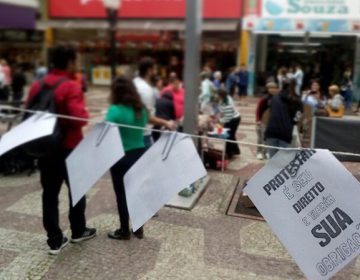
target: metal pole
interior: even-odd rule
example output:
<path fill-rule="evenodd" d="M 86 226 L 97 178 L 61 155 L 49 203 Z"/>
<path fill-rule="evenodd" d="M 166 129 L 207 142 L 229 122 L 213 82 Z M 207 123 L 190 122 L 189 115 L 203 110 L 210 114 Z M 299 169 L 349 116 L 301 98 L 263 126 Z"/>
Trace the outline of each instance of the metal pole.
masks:
<path fill-rule="evenodd" d="M 248 0 L 241 0 L 241 16 L 240 21 L 237 28 L 238 36 L 239 48 L 238 52 L 238 56 L 237 61 L 238 65 L 241 65 L 242 61 L 241 60 L 241 55 L 243 50 L 242 49 L 242 45 L 243 37 L 242 39 L 243 31 L 243 26 L 244 22 L 245 10 L 247 6 L 246 5 L 246 1 L 250 1 Z M 249 6 L 249 3 L 248 4 Z"/>
<path fill-rule="evenodd" d="M 186 0 L 186 22 L 185 55 L 184 80 L 186 97 L 185 95 L 184 132 L 191 134 L 197 134 L 198 113 L 199 107 L 198 99 L 200 84 L 200 74 L 201 52 L 201 43 L 202 21 L 202 0 Z"/>
<path fill-rule="evenodd" d="M 110 53 L 111 77 L 113 81 L 116 77 L 116 65 L 117 61 L 116 42 L 116 30 L 117 14 L 117 10 L 111 9 L 108 10 L 108 14 L 110 29 Z"/>

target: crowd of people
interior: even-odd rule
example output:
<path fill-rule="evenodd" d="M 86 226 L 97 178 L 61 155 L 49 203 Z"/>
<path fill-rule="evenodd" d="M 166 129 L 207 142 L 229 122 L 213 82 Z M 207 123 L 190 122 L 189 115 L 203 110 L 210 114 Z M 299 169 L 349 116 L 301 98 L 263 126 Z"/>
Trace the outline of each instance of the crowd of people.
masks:
<path fill-rule="evenodd" d="M 228 130 L 227 137 L 228 140 L 236 141 L 236 133 L 241 121 L 240 113 L 234 103 L 234 98 L 236 94 L 240 104 L 247 95 L 249 80 L 249 74 L 244 64 L 239 67 L 240 68 L 233 67 L 228 74 L 224 83 L 223 74 L 219 71 L 213 71 L 207 67 L 204 68 L 201 74 L 201 85 L 199 98 L 200 108 L 200 113 L 208 117 L 210 130 L 218 125 Z M 225 150 L 227 159 L 230 159 L 240 154 L 240 150 L 237 144 L 231 143 L 226 143 Z"/>
<path fill-rule="evenodd" d="M 166 79 L 160 78 L 157 74 L 156 61 L 148 56 L 138 62 L 137 73 L 134 79 L 120 75 L 113 81 L 110 91 L 110 105 L 104 120 L 119 124 L 141 127 L 145 130 L 137 130 L 124 127 L 119 128 L 125 154 L 110 170 L 119 216 L 119 227 L 107 234 L 109 238 L 121 240 L 129 240 L 132 234 L 138 238 L 143 238 L 144 232 L 142 227 L 133 233 L 130 227 L 124 184 L 124 176 L 131 167 L 154 142 L 160 137 L 150 131 L 152 127 L 173 130 L 180 128 L 184 114 L 185 91 L 183 83 L 175 72 L 170 72 Z M 69 220 L 72 234 L 70 240 L 64 235 L 59 225 L 58 197 L 63 182 L 69 187 L 69 181 L 66 165 L 66 159 L 83 138 L 83 129 L 87 121 L 60 120 L 59 124 L 63 136 L 60 146 L 38 159 L 38 164 L 43 192 L 42 196 L 43 224 L 47 234 L 47 240 L 50 254 L 57 254 L 70 242 L 77 243 L 96 237 L 96 229 L 87 226 L 85 217 L 86 201 L 85 195 L 74 207 L 70 191 Z M 41 62 L 35 73 L 35 77 L 25 101 L 25 105 L 32 104 L 34 100 L 46 90 L 50 90 L 53 95 L 56 113 L 85 119 L 89 117 L 84 96 L 84 88 L 76 75 L 77 71 L 77 57 L 75 49 L 70 46 L 62 45 L 54 49 L 51 63 L 52 67 L 49 71 Z M 218 72 L 214 73 L 203 71 L 204 80 L 200 90 L 202 94 L 199 100 L 199 106 L 201 114 L 207 114 L 212 121 L 223 126 L 228 129 L 228 138 L 234 140 L 241 118 L 232 98 L 222 81 L 222 74 Z M 6 73 L 4 80 L 7 86 L 18 79 L 17 74 L 17 68 L 12 75 L 6 62 L 2 62 L 1 74 Z M 226 154 L 230 158 L 241 153 L 237 144 L 229 143 L 226 147 Z M 239 87 L 239 94 L 244 95 L 244 82 L 246 73 L 235 73 L 241 78 L 237 78 L 235 86 Z M 23 99 L 23 92 L 19 95 L 19 89 L 14 90 L 13 98 Z M 208 90 L 208 96 L 204 99 L 205 86 Z M 208 112 L 203 108 L 210 108 Z"/>
<path fill-rule="evenodd" d="M 10 66 L 5 59 L 0 59 L 0 101 L 5 102 L 10 102 L 14 105 L 19 105 L 23 100 L 25 96 L 25 88 L 30 82 L 43 80 L 48 72 L 48 68 L 43 61 L 38 61 L 38 65 L 32 74 L 30 75 L 32 78 L 27 77 L 26 73 L 22 64 L 17 64 Z M 87 91 L 88 83 L 86 76 L 83 71 L 76 71 L 73 75 L 73 77 L 81 86 L 84 93 Z"/>
<path fill-rule="evenodd" d="M 157 74 L 156 61 L 148 56 L 139 60 L 136 77 L 132 79 L 120 75 L 113 81 L 110 91 L 110 103 L 105 120 L 111 122 L 124 125 L 141 127 L 145 130 L 137 130 L 124 127 L 119 127 L 125 154 L 110 170 L 119 216 L 119 227 L 107 234 L 109 238 L 128 241 L 133 233 L 137 238 L 143 238 L 144 231 L 143 227 L 132 233 L 130 226 L 124 183 L 124 176 L 131 167 L 160 136 L 158 132 L 152 132 L 151 128 L 172 130 L 181 129 L 184 113 L 185 91 L 183 83 L 176 72 L 169 72 L 165 79 Z M 322 91 L 319 80 L 313 80 L 308 90 L 304 90 L 303 79 L 304 75 L 299 63 L 293 69 L 279 68 L 277 76 L 267 81 L 265 94 L 259 99 L 256 110 L 256 129 L 258 140 L 257 156 L 259 160 L 270 158 L 278 151 L 274 148 L 266 149 L 260 146 L 264 144 L 275 147 L 288 147 L 292 143 L 294 125 L 300 121 L 304 106 L 310 106 L 314 115 L 340 116 L 346 108 L 346 95 L 351 89 L 351 70 L 344 74 L 345 83 L 339 86 L 332 84 L 326 93 Z M 86 121 L 61 120 L 59 124 L 64 135 L 61 146 L 45 157 L 39 159 L 40 178 L 43 191 L 42 199 L 43 207 L 43 224 L 48 236 L 47 242 L 50 248 L 50 254 L 58 254 L 70 241 L 63 233 L 59 226 L 58 196 L 63 182 L 69 187 L 68 177 L 65 160 L 83 138 L 82 128 L 86 125 Z M 223 73 L 204 67 L 201 76 L 201 85 L 199 89 L 199 110 L 201 115 L 206 117 L 209 123 L 208 130 L 221 126 L 225 131 L 226 139 L 236 141 L 236 136 L 241 120 L 241 115 L 234 101 L 235 97 L 242 103 L 248 91 L 249 75 L 245 65 L 233 67 L 224 79 Z M 49 71 L 43 63 L 39 63 L 26 103 L 27 104 L 43 90 L 44 84 L 52 89 L 57 113 L 85 119 L 89 117 L 84 96 L 86 84 L 76 67 L 77 63 L 77 56 L 74 48 L 62 45 L 54 49 L 51 63 L 52 67 Z M 22 100 L 26 81 L 20 68 L 15 67 L 13 73 L 5 60 L 0 60 L 0 98 L 5 98 L 11 91 L 13 100 Z M 87 227 L 85 218 L 86 198 L 84 197 L 73 207 L 71 201 L 71 194 L 69 191 L 70 201 L 69 219 L 72 233 L 71 242 L 81 242 L 95 237 L 96 229 Z M 225 152 L 228 159 L 235 157 L 241 153 L 238 143 L 226 143 Z"/>
<path fill-rule="evenodd" d="M 265 144 L 269 146 L 282 147 L 287 147 L 292 143 L 293 126 L 302 119 L 302 115 L 306 106 L 310 109 L 312 116 L 335 117 L 342 117 L 346 110 L 351 111 L 352 88 L 351 69 L 347 68 L 343 75 L 343 79 L 340 85 L 331 84 L 325 92 L 321 88 L 321 81 L 318 79 L 311 80 L 309 85 L 303 85 L 304 74 L 300 64 L 295 64 L 294 68 L 281 67 L 278 71 L 276 77 L 269 78 L 266 85 L 265 94 L 258 101 L 256 112 L 256 128 L 258 140 L 258 144 Z M 270 158 L 276 153 L 277 149 L 265 149 L 261 146 L 257 148 L 257 159 L 265 159 Z"/>

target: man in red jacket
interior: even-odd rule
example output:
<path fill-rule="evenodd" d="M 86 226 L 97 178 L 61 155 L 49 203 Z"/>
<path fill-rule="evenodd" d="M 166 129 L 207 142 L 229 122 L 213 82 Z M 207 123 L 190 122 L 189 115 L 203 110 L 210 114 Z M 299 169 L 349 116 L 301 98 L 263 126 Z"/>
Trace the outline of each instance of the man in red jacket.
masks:
<path fill-rule="evenodd" d="M 39 159 L 40 178 L 43 189 L 42 201 L 43 205 L 43 224 L 48 236 L 47 242 L 50 248 L 49 254 L 58 254 L 69 242 L 68 238 L 64 236 L 59 226 L 59 221 L 58 198 L 64 180 L 69 188 L 68 176 L 65 161 L 66 158 L 83 138 L 82 128 L 87 122 L 60 119 L 59 124 L 62 129 L 64 136 L 62 147 L 46 157 Z M 36 81 L 32 86 L 29 93 L 28 102 L 39 93 L 42 83 L 56 87 L 53 91 L 56 107 L 56 112 L 60 114 L 87 119 L 89 116 L 85 106 L 84 98 L 80 86 L 73 78 L 76 68 L 76 53 L 75 49 L 69 46 L 59 46 L 54 49 L 53 54 L 52 64 L 54 68 L 42 81 Z M 96 233 L 96 229 L 86 227 L 85 210 L 86 204 L 86 200 L 85 196 L 79 201 L 75 207 L 71 207 L 71 195 L 69 190 L 70 206 L 69 217 L 72 233 L 71 241 L 74 243 L 80 242 L 95 237 Z"/>

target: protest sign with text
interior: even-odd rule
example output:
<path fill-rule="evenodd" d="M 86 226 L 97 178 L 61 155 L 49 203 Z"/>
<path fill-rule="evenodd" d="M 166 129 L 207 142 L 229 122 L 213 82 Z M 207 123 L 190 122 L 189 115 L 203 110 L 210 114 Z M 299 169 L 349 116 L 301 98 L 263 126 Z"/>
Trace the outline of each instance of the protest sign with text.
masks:
<path fill-rule="evenodd" d="M 308 279 L 328 279 L 339 271 L 360 253 L 360 184 L 354 176 L 327 150 L 305 150 L 301 151 L 279 151 L 248 183 L 244 191 L 249 196 L 275 233 L 297 263 Z"/>

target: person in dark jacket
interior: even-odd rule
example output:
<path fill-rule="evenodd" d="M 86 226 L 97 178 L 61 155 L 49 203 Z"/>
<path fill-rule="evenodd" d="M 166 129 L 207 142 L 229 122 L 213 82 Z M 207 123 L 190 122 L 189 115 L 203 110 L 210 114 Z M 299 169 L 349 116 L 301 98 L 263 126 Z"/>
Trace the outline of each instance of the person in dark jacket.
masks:
<path fill-rule="evenodd" d="M 283 89 L 279 94 L 272 97 L 269 120 L 265 132 L 265 141 L 266 145 L 278 147 L 282 147 L 286 148 L 291 144 L 294 125 L 298 120 L 301 114 L 302 110 L 302 104 L 300 98 L 296 95 L 295 90 L 295 80 L 289 80 L 284 82 Z M 276 149 L 269 149 L 270 157 L 273 157 L 278 150 Z"/>
<path fill-rule="evenodd" d="M 155 111 L 155 116 L 163 119 L 168 121 L 170 120 L 174 120 L 176 119 L 175 112 L 175 108 L 173 98 L 173 94 L 169 91 L 167 91 L 163 93 L 161 97 L 156 100 Z M 160 133 L 158 132 L 153 132 L 152 137 L 153 135 L 153 140 L 156 141 L 160 138 Z M 162 127 L 156 126 L 155 125 L 154 129 L 159 129 Z"/>
<path fill-rule="evenodd" d="M 16 69 L 14 74 L 13 75 L 12 83 L 13 99 L 16 105 L 20 103 L 24 95 L 24 88 L 26 84 L 26 78 L 21 66 L 18 66 Z"/>
<path fill-rule="evenodd" d="M 43 207 L 43 224 L 48 238 L 47 242 L 50 248 L 49 254 L 55 255 L 59 253 L 69 242 L 68 238 L 64 236 L 59 226 L 59 220 L 58 197 L 64 180 L 69 188 L 69 183 L 65 160 L 79 143 L 83 137 L 82 128 L 87 122 L 63 119 L 60 119 L 59 124 L 62 129 L 64 135 L 64 139 L 61 148 L 53 151 L 51 155 L 39 159 L 40 177 L 41 183 L 43 190 L 42 199 Z M 53 70 L 45 76 L 44 80 L 34 82 L 29 92 L 28 103 L 40 92 L 42 83 L 44 83 L 51 87 L 58 84 L 57 88 L 53 91 L 55 103 L 57 113 L 74 117 L 83 118 L 87 119 L 89 115 L 86 109 L 84 98 L 80 86 L 74 79 L 74 75 L 76 67 L 76 52 L 74 48 L 69 46 L 57 46 L 53 52 Z M 69 190 L 70 204 L 69 217 L 72 234 L 71 241 L 77 243 L 95 237 L 96 233 L 96 229 L 86 227 L 85 211 L 86 205 L 86 199 L 84 195 L 73 208 L 71 201 L 72 200 L 70 191 Z"/>

